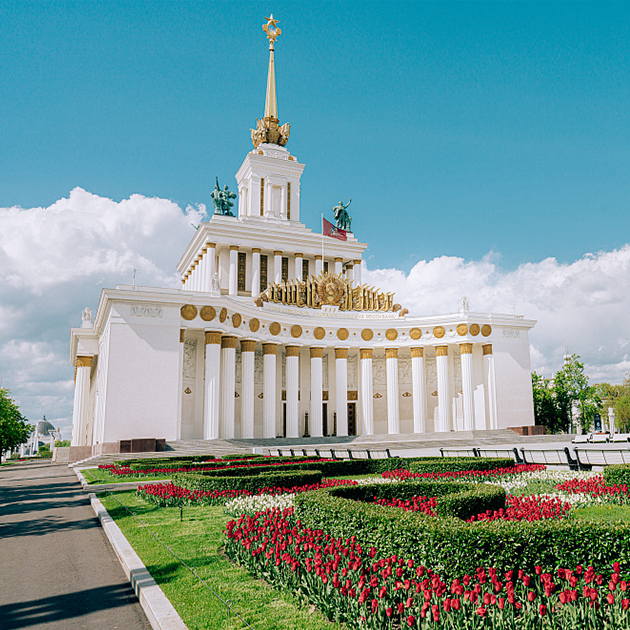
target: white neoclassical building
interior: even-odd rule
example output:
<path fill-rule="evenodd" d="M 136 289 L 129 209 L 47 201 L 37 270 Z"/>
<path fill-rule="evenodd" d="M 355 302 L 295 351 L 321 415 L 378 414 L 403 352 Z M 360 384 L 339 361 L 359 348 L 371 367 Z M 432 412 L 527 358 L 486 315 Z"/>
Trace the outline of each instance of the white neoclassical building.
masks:
<path fill-rule="evenodd" d="M 386 291 L 362 284 L 362 254 L 367 246 L 348 231 L 344 240 L 316 233 L 300 222 L 300 182 L 304 167 L 285 147 L 289 134 L 288 125 L 278 125 L 273 48 L 279 32 L 272 19 L 265 27 L 271 45 L 265 114 L 252 132 L 253 147 L 237 172 L 237 216 L 232 216 L 224 192 L 215 186 L 217 212 L 199 227 L 178 264 L 182 288 L 169 289 L 128 286 L 103 289 L 94 319 L 86 308 L 82 327 L 71 330 L 71 360 L 76 369 L 72 440 L 76 457 L 120 450 L 121 441 L 137 438 L 186 439 L 303 437 L 307 436 L 416 433 L 530 426 L 534 424 L 528 332 L 535 322 L 521 317 L 469 311 L 464 299 L 459 312 L 429 317 L 411 315 Z"/>

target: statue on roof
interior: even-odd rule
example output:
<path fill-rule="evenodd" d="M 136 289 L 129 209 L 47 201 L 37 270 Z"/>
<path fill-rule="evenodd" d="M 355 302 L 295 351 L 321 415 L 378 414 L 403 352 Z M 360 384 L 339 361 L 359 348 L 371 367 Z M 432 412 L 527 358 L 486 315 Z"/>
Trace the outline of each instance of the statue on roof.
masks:
<path fill-rule="evenodd" d="M 345 231 L 351 232 L 351 223 L 352 219 L 347 212 L 347 207 L 351 204 L 352 200 L 352 198 L 345 206 L 341 200 L 337 205 L 333 207 L 333 211 L 336 222 L 336 227 Z"/>
<path fill-rule="evenodd" d="M 218 177 L 215 180 L 215 187 L 211 194 L 215 210 L 214 214 L 233 217 L 235 215 L 230 211 L 234 204 L 231 200 L 236 198 L 236 193 L 230 191 L 226 184 L 223 189 L 219 188 Z"/>

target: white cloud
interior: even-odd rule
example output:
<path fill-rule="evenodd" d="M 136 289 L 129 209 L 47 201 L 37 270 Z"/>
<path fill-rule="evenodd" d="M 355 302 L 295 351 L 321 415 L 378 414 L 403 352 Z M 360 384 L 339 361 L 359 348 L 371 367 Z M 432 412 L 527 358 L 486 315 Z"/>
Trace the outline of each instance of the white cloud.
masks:
<path fill-rule="evenodd" d="M 396 269 L 368 270 L 365 274 L 365 281 L 397 292 L 396 300 L 409 309 L 411 314 L 425 315 L 457 311 L 461 297 L 467 295 L 472 311 L 521 314 L 538 322 L 530 334 L 532 363 L 534 369 L 550 374 L 559 368 L 566 344 L 570 353 L 580 354 L 592 379 L 620 382 L 630 366 L 625 349 L 630 333 L 630 244 L 614 251 L 589 254 L 570 264 L 561 264 L 552 257 L 537 263 L 527 263 L 512 271 L 502 271 L 494 261 L 496 257 L 490 254 L 480 261 L 467 262 L 458 257 L 443 257 L 417 263 L 407 276 Z"/>
<path fill-rule="evenodd" d="M 73 369 L 69 362 L 69 328 L 80 324 L 81 310 L 86 306 L 96 307 L 101 288 L 131 281 L 133 267 L 137 268 L 137 283 L 148 286 L 179 286 L 175 265 L 194 233 L 191 225 L 200 223 L 204 208 L 183 210 L 172 201 L 135 195 L 118 202 L 77 189 L 47 208 L 0 208 L 0 385 L 11 389 L 26 416 L 35 421 L 44 414 L 69 437 L 73 391 Z M 539 321 L 531 334 L 533 367 L 549 374 L 560 366 L 565 345 L 583 357 L 592 380 L 620 382 L 630 366 L 627 349 L 630 334 L 630 245 L 614 251 L 588 255 L 566 266 L 552 258 L 522 265 L 514 271 L 503 271 L 497 264 L 498 256 L 492 252 L 477 262 L 446 256 L 417 263 L 408 275 L 396 269 L 377 269 L 365 271 L 365 282 L 397 292 L 397 300 L 414 314 L 425 315 L 457 311 L 462 295 L 468 296 L 472 311 L 517 313 Z"/>

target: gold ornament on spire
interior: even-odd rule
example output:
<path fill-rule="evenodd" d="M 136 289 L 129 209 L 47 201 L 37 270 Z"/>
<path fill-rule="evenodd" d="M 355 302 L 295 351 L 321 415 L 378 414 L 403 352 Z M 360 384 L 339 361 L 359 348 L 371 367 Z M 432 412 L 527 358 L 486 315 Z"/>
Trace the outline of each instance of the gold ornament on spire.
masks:
<path fill-rule="evenodd" d="M 264 18 L 268 22 L 262 26 L 263 30 L 267 35 L 269 42 L 269 65 L 267 86 L 264 115 L 262 119 L 257 119 L 257 128 L 250 131 L 254 148 L 258 148 L 259 144 L 266 143 L 285 146 L 288 141 L 290 133 L 290 123 L 279 126 L 276 91 L 274 52 L 274 45 L 277 39 L 281 34 L 281 29 L 277 27 L 278 21 L 272 16 Z"/>

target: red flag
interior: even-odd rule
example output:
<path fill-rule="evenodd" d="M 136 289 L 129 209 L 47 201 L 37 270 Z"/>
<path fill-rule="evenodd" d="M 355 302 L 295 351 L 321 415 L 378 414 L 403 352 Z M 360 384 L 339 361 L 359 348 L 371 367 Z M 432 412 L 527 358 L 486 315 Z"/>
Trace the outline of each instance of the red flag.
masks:
<path fill-rule="evenodd" d="M 345 241 L 347 240 L 347 234 L 345 230 L 338 228 L 324 218 L 322 216 L 323 223 L 323 227 L 322 232 L 324 236 L 328 236 L 334 238 Z"/>

